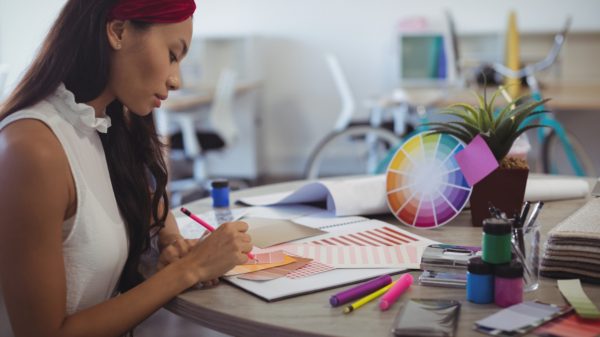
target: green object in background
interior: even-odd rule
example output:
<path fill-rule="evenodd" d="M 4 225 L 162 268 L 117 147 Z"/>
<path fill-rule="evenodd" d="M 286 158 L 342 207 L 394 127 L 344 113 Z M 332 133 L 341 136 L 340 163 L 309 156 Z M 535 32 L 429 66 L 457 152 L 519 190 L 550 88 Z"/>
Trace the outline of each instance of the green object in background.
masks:
<path fill-rule="evenodd" d="M 401 78 L 409 80 L 437 79 L 440 73 L 438 68 L 440 57 L 444 50 L 443 36 L 434 34 L 432 35 L 405 35 L 400 37 L 401 51 Z"/>

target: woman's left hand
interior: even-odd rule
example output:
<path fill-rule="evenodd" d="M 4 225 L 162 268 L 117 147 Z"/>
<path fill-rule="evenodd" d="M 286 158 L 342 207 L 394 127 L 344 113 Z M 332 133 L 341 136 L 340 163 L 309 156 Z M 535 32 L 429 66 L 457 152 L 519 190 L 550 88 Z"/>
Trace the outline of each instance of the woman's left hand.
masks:
<path fill-rule="evenodd" d="M 207 235 L 210 233 L 206 232 L 201 239 L 186 239 L 181 236 L 176 237 L 174 240 L 162 248 L 157 265 L 157 270 L 160 270 L 166 266 L 178 260 L 187 255 L 193 246 Z M 219 279 L 216 279 L 207 281 L 201 283 L 205 287 L 215 286 L 219 283 Z"/>

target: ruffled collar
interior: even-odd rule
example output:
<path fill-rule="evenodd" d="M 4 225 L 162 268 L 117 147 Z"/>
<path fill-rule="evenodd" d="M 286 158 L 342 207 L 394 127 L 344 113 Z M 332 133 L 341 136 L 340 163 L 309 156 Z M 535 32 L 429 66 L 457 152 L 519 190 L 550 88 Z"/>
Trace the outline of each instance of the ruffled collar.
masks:
<path fill-rule="evenodd" d="M 61 83 L 51 98 L 52 103 L 60 106 L 58 110 L 60 111 L 69 122 L 75 126 L 80 126 L 91 131 L 95 130 L 102 133 L 106 133 L 111 124 L 110 116 L 106 115 L 103 117 L 96 117 L 94 108 L 86 104 L 76 102 L 74 94 L 68 90 L 66 88 L 63 83 Z"/>

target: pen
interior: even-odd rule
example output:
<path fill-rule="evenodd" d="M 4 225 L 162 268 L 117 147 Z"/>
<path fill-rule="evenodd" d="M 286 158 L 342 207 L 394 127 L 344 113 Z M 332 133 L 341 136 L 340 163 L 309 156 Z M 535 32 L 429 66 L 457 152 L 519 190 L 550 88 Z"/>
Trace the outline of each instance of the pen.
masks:
<path fill-rule="evenodd" d="M 381 299 L 379 304 L 380 310 L 384 311 L 388 310 L 391 305 L 408 289 L 413 282 L 413 275 L 406 273 L 400 277 L 394 285 L 394 286 L 389 289 Z"/>
<path fill-rule="evenodd" d="M 336 294 L 330 297 L 330 304 L 335 307 L 366 295 L 382 287 L 392 283 L 392 279 L 390 275 L 383 275 L 376 278 L 349 289 Z"/>
<path fill-rule="evenodd" d="M 530 207 L 530 203 L 529 201 L 525 201 L 525 204 L 520 216 L 519 217 L 519 227 L 522 227 L 528 215 Z"/>
<path fill-rule="evenodd" d="M 542 208 L 544 204 L 543 201 L 538 201 L 535 206 L 531 216 L 524 229 L 525 233 L 528 233 L 533 227 Z"/>
<path fill-rule="evenodd" d="M 520 216 L 515 218 L 513 229 L 513 235 L 516 239 L 518 243 L 518 247 L 524 256 L 526 254 L 523 233 L 524 235 L 524 228 L 523 226 L 528 215 L 530 208 L 530 202 L 525 200 L 525 204 L 521 213 Z"/>
<path fill-rule="evenodd" d="M 194 214 L 184 207 L 181 207 L 181 212 L 188 216 L 199 224 L 201 225 L 209 231 L 211 232 L 215 231 L 215 228 Z M 254 260 L 255 256 L 250 252 L 248 252 L 247 255 L 249 259 Z"/>
<path fill-rule="evenodd" d="M 349 305 L 344 308 L 343 313 L 347 314 L 359 308 L 365 304 L 375 299 L 388 291 L 397 281 L 396 281 L 372 293 L 361 298 L 357 301 Z"/>

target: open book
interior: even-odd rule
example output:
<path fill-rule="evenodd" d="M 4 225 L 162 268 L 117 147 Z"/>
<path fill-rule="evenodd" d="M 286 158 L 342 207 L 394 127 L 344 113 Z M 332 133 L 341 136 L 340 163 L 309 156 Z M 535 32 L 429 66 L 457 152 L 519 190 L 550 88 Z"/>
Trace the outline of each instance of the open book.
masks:
<path fill-rule="evenodd" d="M 337 216 L 364 215 L 382 214 L 389 212 L 386 197 L 386 175 L 374 175 L 376 176 L 309 182 L 293 191 L 243 198 L 237 201 L 247 205 L 260 206 L 324 202 L 328 210 L 332 212 Z M 586 197 L 589 193 L 589 184 L 585 180 L 577 178 L 560 178 L 554 177 L 548 178 L 532 175 L 528 181 L 524 200 L 535 201 L 545 201 L 578 198 Z"/>

